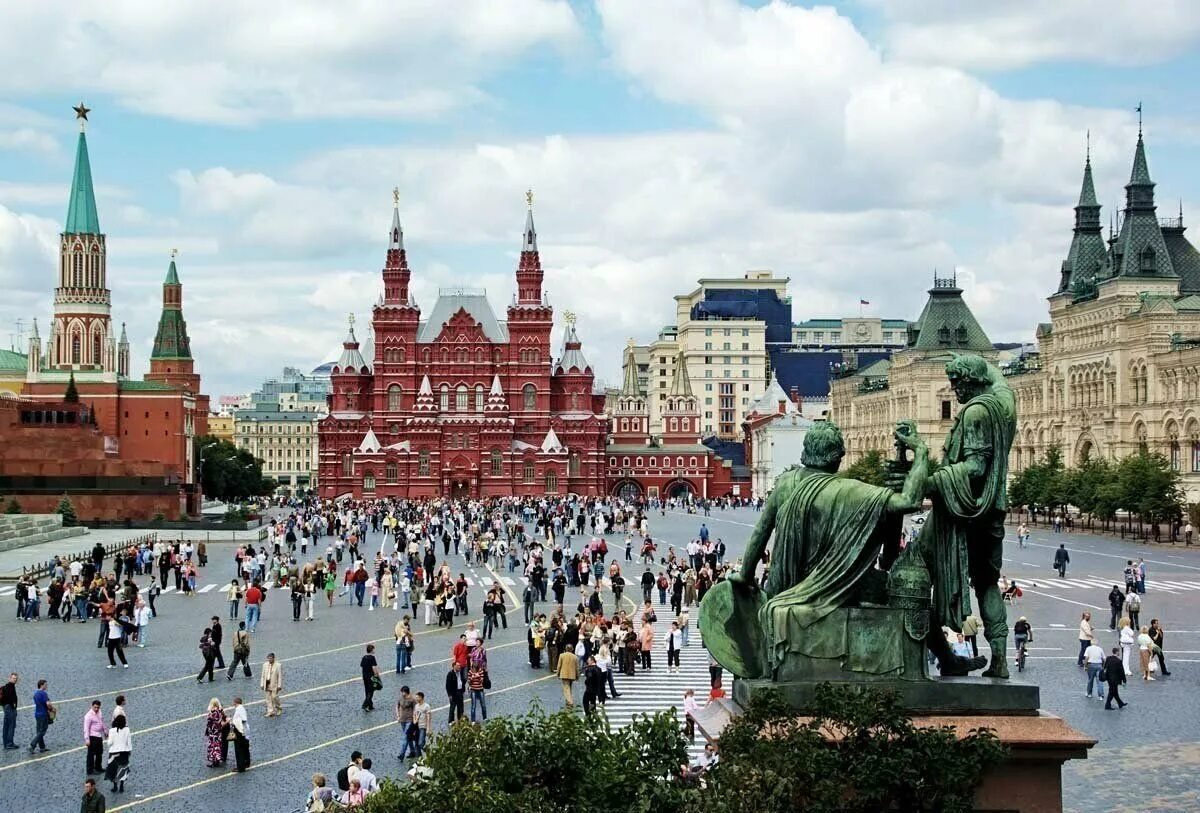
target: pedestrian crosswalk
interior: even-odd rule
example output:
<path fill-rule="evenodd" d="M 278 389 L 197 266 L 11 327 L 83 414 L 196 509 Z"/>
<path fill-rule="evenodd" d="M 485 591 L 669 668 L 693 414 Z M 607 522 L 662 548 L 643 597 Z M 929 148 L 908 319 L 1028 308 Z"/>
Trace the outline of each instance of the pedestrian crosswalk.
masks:
<path fill-rule="evenodd" d="M 529 583 L 528 577 L 522 576 L 516 577 L 502 576 L 500 580 L 505 585 L 511 587 L 519 585 L 523 586 Z M 490 587 L 493 583 L 493 579 L 480 577 L 476 578 L 468 576 L 466 580 L 468 587 Z M 211 592 L 227 585 L 228 581 L 223 583 L 212 583 L 197 587 L 195 592 L 202 594 Z M 0 598 L 14 595 L 16 589 L 15 585 L 0 586 Z M 176 591 L 173 585 L 169 584 L 161 590 L 161 595 L 167 595 Z M 265 590 L 270 590 L 274 586 L 270 583 L 262 585 Z M 140 589 L 140 593 L 144 594 L 149 590 L 148 586 Z"/>
<path fill-rule="evenodd" d="M 679 673 L 667 672 L 666 638 L 671 626 L 669 612 L 664 609 L 653 626 L 655 633 L 652 667 L 648 672 L 640 669 L 632 677 L 616 673 L 613 680 L 620 697 L 608 699 L 603 709 L 612 727 L 619 729 L 630 725 L 637 716 L 672 710 L 682 728 L 684 723 L 683 708 L 684 691 L 691 688 L 699 705 L 703 706 L 707 699 L 710 687 L 708 654 L 693 623 L 689 645 L 681 649 Z M 704 736 L 697 730 L 696 741 L 688 747 L 689 758 L 694 761 L 703 750 Z M 639 612 L 635 629 L 640 629 L 641 617 Z"/>
<path fill-rule="evenodd" d="M 1033 577 L 1010 576 L 1010 581 L 1016 582 L 1021 588 L 1044 589 L 1052 591 L 1082 589 L 1093 591 L 1098 589 L 1111 590 L 1114 585 L 1124 590 L 1123 579 L 1107 579 L 1089 574 L 1085 577 L 1076 577 L 1060 578 L 1056 575 Z M 1191 591 L 1200 591 L 1200 581 L 1176 580 L 1146 580 L 1146 593 L 1156 592 L 1175 593 Z"/>

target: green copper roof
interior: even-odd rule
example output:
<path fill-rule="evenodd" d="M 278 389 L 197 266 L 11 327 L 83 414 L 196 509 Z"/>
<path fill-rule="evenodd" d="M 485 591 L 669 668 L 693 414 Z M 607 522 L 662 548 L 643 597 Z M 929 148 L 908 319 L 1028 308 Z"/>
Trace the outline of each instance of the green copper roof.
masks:
<path fill-rule="evenodd" d="M 962 297 L 962 293 L 953 280 L 935 280 L 935 286 L 929 290 L 929 298 L 923 311 L 915 325 L 916 337 L 909 347 L 920 350 L 964 350 L 980 352 L 992 350 L 991 343 Z"/>
<path fill-rule="evenodd" d="M 169 284 L 178 285 L 180 282 L 177 273 L 175 261 L 171 259 L 164 282 L 164 284 Z"/>
<path fill-rule="evenodd" d="M 190 344 L 186 328 L 186 324 L 181 311 L 172 309 L 164 309 L 161 315 L 151 356 L 152 359 L 191 359 Z"/>
<path fill-rule="evenodd" d="M 1084 176 L 1079 200 L 1078 207 L 1099 207 L 1093 183 L 1092 171 L 1089 158 L 1085 163 Z"/>
<path fill-rule="evenodd" d="M 85 134 L 81 131 L 78 139 L 74 173 L 69 201 L 69 207 L 64 228 L 65 234 L 100 234 L 100 229 L 91 173 Z"/>
<path fill-rule="evenodd" d="M 122 391 L 173 391 L 179 389 L 172 385 L 160 382 L 150 381 L 131 380 L 123 380 L 119 382 L 119 389 Z"/>
<path fill-rule="evenodd" d="M 1135 155 L 1129 185 L 1148 185 L 1152 184 L 1148 168 L 1143 139 L 1140 131 L 1135 151 Z"/>
<path fill-rule="evenodd" d="M 25 372 L 27 365 L 27 355 L 4 349 L 0 349 L 0 372 L 18 371 Z"/>

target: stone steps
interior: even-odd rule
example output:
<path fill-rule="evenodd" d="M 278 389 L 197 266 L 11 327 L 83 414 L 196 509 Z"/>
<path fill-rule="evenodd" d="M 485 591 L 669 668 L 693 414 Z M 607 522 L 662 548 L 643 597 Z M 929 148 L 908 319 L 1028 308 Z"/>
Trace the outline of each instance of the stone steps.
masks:
<path fill-rule="evenodd" d="M 83 535 L 87 532 L 84 527 L 63 527 L 61 514 L 48 515 L 0 515 L 0 552 Z"/>

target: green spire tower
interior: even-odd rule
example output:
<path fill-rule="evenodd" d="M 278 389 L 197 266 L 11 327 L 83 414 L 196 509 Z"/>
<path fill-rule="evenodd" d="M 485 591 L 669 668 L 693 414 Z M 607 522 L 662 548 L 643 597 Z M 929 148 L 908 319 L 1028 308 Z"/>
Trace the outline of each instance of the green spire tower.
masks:
<path fill-rule="evenodd" d="M 191 360 L 190 344 L 182 309 L 182 286 L 179 280 L 175 259 L 176 252 L 172 249 L 172 256 L 163 285 L 163 306 L 151 356 L 151 360 Z"/>

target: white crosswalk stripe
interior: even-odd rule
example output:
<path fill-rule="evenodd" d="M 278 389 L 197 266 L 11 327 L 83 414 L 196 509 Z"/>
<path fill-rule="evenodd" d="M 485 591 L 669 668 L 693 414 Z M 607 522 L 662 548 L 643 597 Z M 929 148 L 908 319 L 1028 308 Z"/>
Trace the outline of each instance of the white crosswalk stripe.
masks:
<path fill-rule="evenodd" d="M 620 698 L 609 698 L 605 706 L 606 716 L 614 728 L 622 728 L 630 724 L 636 716 L 674 709 L 681 728 L 684 721 L 682 709 L 684 691 L 692 688 L 700 706 L 706 701 L 709 689 L 708 653 L 703 647 L 693 620 L 689 645 L 680 652 L 680 672 L 667 673 L 666 636 L 670 630 L 672 618 L 668 610 L 664 610 L 653 625 L 655 633 L 655 643 L 652 655 L 652 669 L 648 672 L 638 669 L 633 678 L 616 672 L 613 679 Z M 688 752 L 691 759 L 696 759 L 703 750 L 704 737 L 697 731 L 697 742 L 689 746 Z M 640 629 L 640 613 L 634 629 Z"/>
<path fill-rule="evenodd" d="M 212 591 L 219 585 L 215 584 L 210 584 L 198 589 L 197 592 L 200 593 L 206 593 Z"/>

